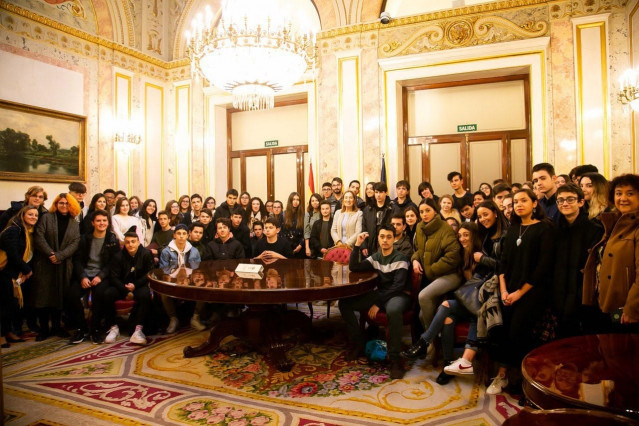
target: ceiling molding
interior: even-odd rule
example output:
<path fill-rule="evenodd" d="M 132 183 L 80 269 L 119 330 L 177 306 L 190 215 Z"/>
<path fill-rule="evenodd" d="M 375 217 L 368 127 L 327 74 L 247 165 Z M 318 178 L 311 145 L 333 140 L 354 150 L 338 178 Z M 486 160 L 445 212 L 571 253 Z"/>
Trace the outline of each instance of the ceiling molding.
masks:
<path fill-rule="evenodd" d="M 81 39 L 118 52 L 131 56 L 135 58 L 168 70 L 182 67 L 190 65 L 188 58 L 171 61 L 164 61 L 141 52 L 137 50 L 105 38 L 88 33 L 58 22 L 33 12 L 14 5 L 2 0 L 0 0 L 0 9 L 31 20 L 38 23 Z"/>
<path fill-rule="evenodd" d="M 319 40 L 347 34 L 356 33 L 367 31 L 384 29 L 419 23 L 446 18 L 503 10 L 547 4 L 552 2 L 552 0 L 504 0 L 497 2 L 489 3 L 439 11 L 420 15 L 404 17 L 393 19 L 387 24 L 382 24 L 376 20 L 372 22 L 353 25 L 332 29 L 318 33 L 317 38 Z"/>

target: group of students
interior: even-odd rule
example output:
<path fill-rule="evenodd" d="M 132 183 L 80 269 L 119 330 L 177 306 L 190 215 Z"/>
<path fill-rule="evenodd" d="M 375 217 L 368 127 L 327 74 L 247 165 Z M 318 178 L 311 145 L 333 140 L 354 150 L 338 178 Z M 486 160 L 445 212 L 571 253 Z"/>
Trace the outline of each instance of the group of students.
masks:
<path fill-rule="evenodd" d="M 350 340 L 347 358 L 354 359 L 363 354 L 364 338 L 357 321 L 356 310 L 374 318 L 382 308 L 389 318 L 388 352 L 392 379 L 404 377 L 403 358 L 413 359 L 426 355 L 436 336 L 440 334 L 446 366 L 436 381 L 445 385 L 453 375 L 473 374 L 472 361 L 481 341 L 489 340 L 500 369 L 487 392 L 498 393 L 508 384 L 507 367 L 518 367 L 525 353 L 545 338 L 606 331 L 638 331 L 639 295 L 636 277 L 639 201 L 639 176 L 626 173 L 609 182 L 590 165 L 577 167 L 568 175 L 556 175 L 553 166 L 543 162 L 532 167 L 532 182 L 510 185 L 502 181 L 481 184 L 474 194 L 466 190 L 460 172 L 448 174 L 452 194 L 436 196 L 430 182 L 422 182 L 417 189 L 421 200 L 417 206 L 410 197 L 410 184 L 403 180 L 396 183 L 396 198 L 391 200 L 386 182 L 367 183 L 360 198 L 360 181 L 353 180 L 345 191 L 339 176 L 322 185 L 322 194 L 312 193 L 305 208 L 299 193 L 291 193 L 286 202 L 268 201 L 229 189 L 223 204 L 196 194 L 169 201 L 160 212 L 154 199 L 145 200 L 109 189 L 95 195 L 84 207 L 85 185 L 72 182 L 67 193 L 57 194 L 48 210 L 43 206 L 48 196 L 41 186 L 29 187 L 22 202 L 13 202 L 0 219 L 0 247 L 7 256 L 0 272 L 2 347 L 19 341 L 24 319 L 40 341 L 53 334 L 63 334 L 61 319 L 72 334 L 69 342 L 80 343 L 89 336 L 94 343 L 113 343 L 119 335 L 114 306 L 117 299 L 133 299 L 131 343 L 146 344 L 143 328 L 154 309 L 162 309 L 168 315 L 167 333 L 175 332 L 179 323 L 173 298 L 152 296 L 145 275 L 157 265 L 170 270 L 209 259 L 259 258 L 267 263 L 283 258 L 321 258 L 330 247 L 342 245 L 351 248 L 350 270 L 377 270 L 379 277 L 378 287 L 370 293 L 338 302 Z M 409 292 L 411 275 L 420 275 L 419 318 L 425 332 L 417 342 L 402 352 L 402 315 L 413 303 Z M 453 360 L 454 323 L 462 319 L 471 321 L 466 349 L 461 359 Z M 190 325 L 201 331 L 206 304 L 197 302 Z M 91 300 L 90 327 L 86 319 L 82 298 Z M 482 290 L 486 296 L 481 305 L 476 295 Z"/>
<path fill-rule="evenodd" d="M 518 373 L 523 357 L 535 346 L 555 338 L 582 334 L 639 331 L 639 291 L 636 266 L 639 262 L 639 176 L 631 174 L 620 175 L 609 182 L 591 165 L 578 166 L 568 175 L 557 176 L 551 163 L 539 163 L 532 168 L 532 182 L 510 185 L 500 180 L 490 184 L 482 183 L 475 194 L 465 190 L 460 172 L 452 172 L 447 176 L 453 193 L 437 197 L 428 182 L 422 182 L 418 190 L 422 198 L 417 208 L 409 197 L 410 185 L 404 181 L 397 182 L 397 198 L 391 201 L 373 184 L 372 202 L 365 203 L 360 232 L 354 231 L 355 241 L 350 261 L 351 270 L 377 270 L 380 276 L 378 288 L 369 294 L 340 301 L 340 309 L 351 341 L 347 358 L 352 359 L 363 355 L 365 337 L 358 325 L 355 310 L 374 318 L 380 309 L 386 310 L 389 324 L 388 351 L 391 378 L 403 378 L 404 370 L 401 358 L 415 359 L 426 355 L 437 336 L 441 335 L 445 365 L 436 382 L 444 385 L 454 376 L 473 374 L 472 362 L 481 342 L 485 342 L 499 368 L 487 391 L 490 395 L 500 393 L 509 383 L 508 372 L 516 390 L 522 381 Z M 411 347 L 401 352 L 402 315 L 410 305 L 408 276 L 412 273 L 421 277 L 421 290 L 418 297 L 419 318 L 425 332 Z M 455 361 L 453 354 L 454 324 L 461 320 L 471 321 L 465 352 Z"/>

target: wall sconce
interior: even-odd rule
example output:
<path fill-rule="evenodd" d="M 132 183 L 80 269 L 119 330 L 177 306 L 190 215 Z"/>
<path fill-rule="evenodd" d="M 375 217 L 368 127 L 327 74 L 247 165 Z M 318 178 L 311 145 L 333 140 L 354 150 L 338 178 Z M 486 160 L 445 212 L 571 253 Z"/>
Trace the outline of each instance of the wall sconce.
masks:
<path fill-rule="evenodd" d="M 127 150 L 132 148 L 140 144 L 142 139 L 140 133 L 136 131 L 135 127 L 132 122 L 128 121 L 117 121 L 115 126 L 114 133 L 114 145 L 119 148 Z"/>
<path fill-rule="evenodd" d="M 623 105 L 629 104 L 633 111 L 639 111 L 639 89 L 638 85 L 639 73 L 639 68 L 632 69 L 629 69 L 624 72 L 619 80 L 620 86 L 620 90 L 618 94 L 618 99 Z"/>

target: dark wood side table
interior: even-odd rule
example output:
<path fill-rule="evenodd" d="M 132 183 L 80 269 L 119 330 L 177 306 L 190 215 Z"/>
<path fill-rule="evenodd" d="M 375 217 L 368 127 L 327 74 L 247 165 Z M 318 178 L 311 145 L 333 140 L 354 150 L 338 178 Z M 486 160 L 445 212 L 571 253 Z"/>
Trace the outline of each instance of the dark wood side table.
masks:
<path fill-rule="evenodd" d="M 639 419 L 639 362 L 637 358 L 639 351 L 639 334 L 606 334 L 573 337 L 554 341 L 533 350 L 522 361 L 523 389 L 526 396 L 533 404 L 542 409 L 567 408 L 577 408 L 603 411 Z"/>
<path fill-rule="evenodd" d="M 245 337 L 257 347 L 262 349 L 273 364 L 282 371 L 289 371 L 293 365 L 286 357 L 286 348 L 282 341 L 282 331 L 297 329 L 309 336 L 311 328 L 311 319 L 298 310 L 284 310 L 281 304 L 310 302 L 324 300 L 336 300 L 366 293 L 376 286 L 377 272 L 350 272 L 348 266 L 322 260 L 300 259 L 285 259 L 266 264 L 260 261 L 246 259 L 242 260 L 206 261 L 189 268 L 170 270 L 155 269 L 149 273 L 150 285 L 154 292 L 180 299 L 217 303 L 247 305 L 248 309 L 237 318 L 225 318 L 211 331 L 207 341 L 195 348 L 188 346 L 184 349 L 184 357 L 204 356 L 217 350 L 222 340 L 228 336 Z M 263 264 L 264 269 L 263 278 L 243 278 L 234 272 L 239 263 Z"/>

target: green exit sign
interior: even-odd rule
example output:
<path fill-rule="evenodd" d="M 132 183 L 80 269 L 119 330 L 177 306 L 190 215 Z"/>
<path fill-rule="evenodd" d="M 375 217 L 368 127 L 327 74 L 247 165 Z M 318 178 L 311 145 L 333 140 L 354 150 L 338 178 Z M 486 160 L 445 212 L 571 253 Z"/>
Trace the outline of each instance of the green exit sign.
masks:
<path fill-rule="evenodd" d="M 477 131 L 477 124 L 466 124 L 464 125 L 458 125 L 457 128 L 457 132 L 466 132 Z"/>
<path fill-rule="evenodd" d="M 278 145 L 278 140 L 267 140 L 269 141 L 265 141 L 264 146 L 267 147 L 277 147 Z"/>

